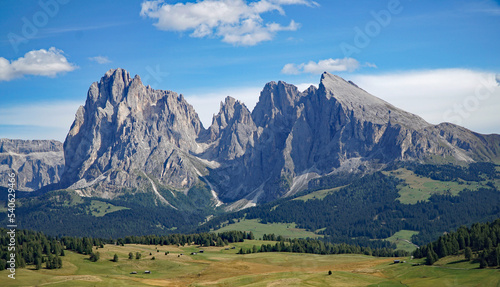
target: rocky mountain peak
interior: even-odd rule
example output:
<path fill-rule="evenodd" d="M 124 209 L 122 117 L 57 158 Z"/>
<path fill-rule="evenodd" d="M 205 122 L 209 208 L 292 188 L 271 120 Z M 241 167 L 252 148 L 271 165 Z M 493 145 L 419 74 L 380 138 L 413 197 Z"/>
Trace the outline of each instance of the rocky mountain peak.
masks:
<path fill-rule="evenodd" d="M 233 202 L 240 208 L 294 194 L 304 189 L 312 178 L 337 172 L 368 172 L 382 168 L 386 164 L 398 161 L 422 161 L 436 157 L 461 161 L 486 160 L 500 156 L 500 137 L 479 135 L 453 125 L 432 125 L 417 116 L 402 110 L 370 94 L 353 83 L 328 73 L 323 73 L 318 89 L 313 86 L 302 92 L 293 85 L 280 81 L 266 84 L 253 111 L 249 111 L 245 105 L 230 96 L 223 101 L 208 130 L 204 129 L 193 107 L 178 93 L 145 87 L 138 76 L 132 78 L 123 68 L 107 71 L 100 81 L 90 86 L 86 103 L 77 111 L 74 122 L 64 144 L 65 165 L 60 186 L 77 190 L 83 195 L 114 197 L 124 189 L 158 191 L 158 185 L 185 192 L 198 183 L 203 182 L 224 202 Z"/>
<path fill-rule="evenodd" d="M 239 101 L 231 97 L 226 97 L 223 103 L 221 102 L 219 114 L 215 115 L 209 130 L 210 141 L 217 141 L 217 143 L 211 151 L 212 155 L 220 160 L 231 160 L 244 154 L 248 146 L 253 146 L 253 134 L 256 130 L 255 124 L 247 107 Z"/>
<path fill-rule="evenodd" d="M 280 117 L 288 115 L 294 110 L 296 104 L 300 99 L 302 95 L 296 86 L 280 81 L 277 83 L 273 81 L 266 84 L 260 95 L 259 100 L 252 113 L 252 117 L 257 126 L 265 126 L 277 117 Z"/>
<path fill-rule="evenodd" d="M 335 75 L 326 72 L 322 74 L 320 83 L 319 90 L 328 100 L 333 99 L 339 103 L 347 114 L 352 113 L 357 119 L 378 124 L 384 124 L 388 123 L 397 124 L 414 129 L 421 129 L 431 125 L 420 117 L 402 110 L 381 99 L 370 94 L 353 83 Z"/>
<path fill-rule="evenodd" d="M 227 96 L 224 101 L 220 103 L 220 109 L 218 114 L 213 116 L 212 124 L 209 129 L 211 136 L 211 140 L 215 140 L 219 135 L 221 130 L 225 129 L 228 125 L 232 125 L 235 121 L 247 124 L 251 121 L 251 117 L 249 111 L 244 104 L 237 100 L 232 97 Z"/>
<path fill-rule="evenodd" d="M 198 116 L 191 105 L 175 92 L 156 90 L 144 86 L 138 76 L 131 78 L 128 72 L 122 69 L 115 69 L 107 72 L 98 83 L 94 83 L 90 86 L 86 104 L 78 110 L 73 124 L 64 144 L 66 163 L 61 185 L 77 189 L 93 188 L 109 197 L 120 188 L 134 188 L 151 182 L 143 178 L 152 175 L 160 182 L 178 188 L 186 188 L 194 184 L 197 177 L 195 169 L 188 160 L 190 152 L 200 152 L 200 146 L 195 142 L 203 128 Z M 136 177 L 138 172 L 143 175 L 142 179 Z"/>

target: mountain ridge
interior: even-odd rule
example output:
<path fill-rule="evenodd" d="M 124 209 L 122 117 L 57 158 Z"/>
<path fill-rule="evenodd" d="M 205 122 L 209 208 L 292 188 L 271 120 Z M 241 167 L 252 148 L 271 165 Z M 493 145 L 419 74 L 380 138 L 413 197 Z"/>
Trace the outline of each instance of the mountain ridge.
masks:
<path fill-rule="evenodd" d="M 261 92 L 258 103 L 252 111 L 239 101 L 231 97 L 226 98 L 208 128 L 204 128 L 195 110 L 181 95 L 171 91 L 157 90 L 144 86 L 139 76 L 131 77 L 126 70 L 120 68 L 107 71 L 99 82 L 95 82 L 90 86 L 85 104 L 79 108 L 64 144 L 64 158 L 66 162 L 58 187 L 74 189 L 82 196 L 113 198 L 128 192 L 150 192 L 156 194 L 159 204 L 171 205 L 158 190 L 164 188 L 169 190 L 174 197 L 177 192 L 186 193 L 198 183 L 206 185 L 216 206 L 225 201 L 227 209 L 238 209 L 293 195 L 305 189 L 311 179 L 340 172 L 368 173 L 382 168 L 388 164 L 400 161 L 424 161 L 466 162 L 499 160 L 500 154 L 500 135 L 482 135 L 449 123 L 434 125 L 428 123 L 420 117 L 402 110 L 368 93 L 353 83 L 326 72 L 322 74 L 318 88 L 312 86 L 301 92 L 296 86 L 280 81 L 267 83 Z"/>
<path fill-rule="evenodd" d="M 13 172 L 17 173 L 16 184 L 16 190 L 31 192 L 35 191 L 45 186 L 59 182 L 64 166 L 63 145 L 61 142 L 53 140 L 24 140 L 8 139 L 2 138 L 0 141 L 0 186 L 8 187 L 9 174 Z"/>

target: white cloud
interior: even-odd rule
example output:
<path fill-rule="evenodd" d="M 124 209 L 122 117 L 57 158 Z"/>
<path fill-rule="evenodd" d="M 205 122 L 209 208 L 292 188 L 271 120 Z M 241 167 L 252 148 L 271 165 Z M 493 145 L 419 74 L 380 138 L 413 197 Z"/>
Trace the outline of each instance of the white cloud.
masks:
<path fill-rule="evenodd" d="M 69 130 L 71 125 L 75 118 L 75 114 L 82 102 L 68 102 L 49 102 L 35 103 L 28 105 L 23 105 L 4 107 L 0 107 L 0 138 L 47 139 L 55 139 L 63 142 Z M 2 132 L 5 127 L 10 127 L 8 133 Z"/>
<path fill-rule="evenodd" d="M 301 73 L 300 65 L 292 64 L 294 63 L 290 63 L 288 64 L 287 64 L 282 68 L 281 73 L 285 74 L 289 74 L 296 75 Z"/>
<path fill-rule="evenodd" d="M 376 75 L 360 74 L 350 76 L 347 80 L 351 80 L 361 88 L 378 97 L 383 99 L 399 108 L 418 115 L 434 125 L 443 122 L 451 122 L 481 133 L 500 133 L 500 117 L 498 111 L 500 111 L 500 74 L 463 69 L 440 69 L 436 70 L 406 71 L 395 73 Z M 205 127 L 209 127 L 211 123 L 213 114 L 218 113 L 220 103 L 227 96 L 231 96 L 241 101 L 252 111 L 258 100 L 262 87 L 235 87 L 227 89 L 217 90 L 207 93 L 195 93 L 185 96 L 188 102 L 193 105 Z M 312 84 L 306 82 L 295 85 L 302 91 L 313 85 L 317 87 L 317 83 Z"/>
<path fill-rule="evenodd" d="M 245 0 L 204 0 L 193 3 L 188 3 L 166 4 L 162 1 L 143 1 L 140 15 L 159 20 L 154 24 L 159 30 L 174 31 L 192 31 L 190 36 L 199 38 L 208 37 L 221 37 L 223 42 L 229 43 L 235 45 L 252 46 L 264 41 L 268 41 L 272 39 L 278 31 L 294 31 L 299 28 L 299 24 L 292 20 L 288 25 L 284 26 L 274 22 L 266 23 L 261 16 L 261 14 L 272 11 L 276 11 L 282 15 L 285 14 L 283 7 L 285 5 L 297 5 L 318 6 L 317 2 L 304 0 L 261 0 L 247 4 Z"/>
<path fill-rule="evenodd" d="M 481 133 L 500 133 L 500 117 L 498 113 L 500 109 L 500 76 L 494 73 L 462 69 L 440 69 L 432 70 L 405 72 L 377 75 L 355 75 L 349 78 L 360 87 L 374 95 L 381 98 L 398 107 L 421 116 L 430 123 L 437 124 L 443 122 L 451 122 Z"/>
<path fill-rule="evenodd" d="M 317 62 L 311 61 L 307 63 L 297 64 L 289 63 L 284 66 L 281 72 L 284 74 L 299 74 L 303 73 L 320 74 L 326 71 L 327 72 L 332 72 L 330 73 L 347 71 L 350 72 L 357 70 L 361 66 L 359 62 L 355 59 L 351 58 L 335 59 L 330 58 L 330 59 L 321 60 Z M 365 66 L 373 67 L 374 65 L 366 62 Z"/>
<path fill-rule="evenodd" d="M 59 73 L 70 72 L 77 68 L 77 66 L 68 62 L 62 51 L 52 47 L 48 50 L 42 49 L 28 52 L 22 57 L 11 62 L 3 57 L 0 57 L 0 81 L 8 81 L 13 79 L 22 77 L 25 75 L 30 75 L 54 77 Z"/>
<path fill-rule="evenodd" d="M 321 6 L 316 2 L 314 1 L 298 0 L 271 0 L 271 2 L 273 2 L 277 4 L 285 5 L 298 4 L 306 5 L 312 7 L 317 7 Z"/>
<path fill-rule="evenodd" d="M 299 91 L 303 92 L 303 91 L 307 90 L 310 86 L 314 86 L 314 87 L 318 88 L 318 84 L 316 83 L 302 83 L 300 84 L 296 84 L 297 87 Z"/>
<path fill-rule="evenodd" d="M 89 57 L 89 60 L 92 61 L 97 62 L 99 64 L 104 64 L 111 63 L 111 61 L 107 58 L 109 57 L 100 56 L 97 56 L 93 57 Z"/>
<path fill-rule="evenodd" d="M 363 63 L 363 67 L 376 68 L 377 68 L 377 65 L 372 63 L 367 62 L 366 61 L 364 65 Z"/>

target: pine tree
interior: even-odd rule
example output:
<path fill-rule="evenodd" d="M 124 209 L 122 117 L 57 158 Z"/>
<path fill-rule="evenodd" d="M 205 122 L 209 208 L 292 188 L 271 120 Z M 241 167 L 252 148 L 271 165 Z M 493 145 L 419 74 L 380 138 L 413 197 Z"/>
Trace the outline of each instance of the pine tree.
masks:
<path fill-rule="evenodd" d="M 437 255 L 432 248 L 429 248 L 428 251 L 426 260 L 426 264 L 429 265 L 433 265 L 437 260 Z"/>
<path fill-rule="evenodd" d="M 468 262 L 469 261 L 472 259 L 472 251 L 470 247 L 466 247 L 465 250 L 465 258 Z"/>
<path fill-rule="evenodd" d="M 479 268 L 484 268 L 488 267 L 487 259 L 488 255 L 487 251 L 483 250 L 480 254 L 479 259 L 480 264 Z"/>
<path fill-rule="evenodd" d="M 445 242 L 444 243 L 444 239 L 441 237 L 439 240 L 438 244 L 437 253 L 438 257 L 441 258 L 446 257 L 448 254 L 448 249 Z"/>
<path fill-rule="evenodd" d="M 100 258 L 100 254 L 99 252 L 93 253 L 93 251 L 90 255 L 89 261 L 90 260 L 91 262 L 95 262 L 99 260 Z"/>
<path fill-rule="evenodd" d="M 118 262 L 118 255 L 116 254 L 115 253 L 112 261 L 114 262 Z"/>
<path fill-rule="evenodd" d="M 42 262 L 41 258 L 37 256 L 34 261 L 35 267 L 36 270 L 40 270 L 42 267 Z"/>
<path fill-rule="evenodd" d="M 53 258 L 51 254 L 50 253 L 46 261 L 46 269 L 53 269 Z"/>
<path fill-rule="evenodd" d="M 487 267 L 488 266 L 485 258 L 480 258 L 480 264 L 479 268 L 480 268 L 482 269 Z"/>
<path fill-rule="evenodd" d="M 255 245 L 253 245 L 252 249 L 252 253 L 257 253 L 258 251 L 258 247 Z"/>

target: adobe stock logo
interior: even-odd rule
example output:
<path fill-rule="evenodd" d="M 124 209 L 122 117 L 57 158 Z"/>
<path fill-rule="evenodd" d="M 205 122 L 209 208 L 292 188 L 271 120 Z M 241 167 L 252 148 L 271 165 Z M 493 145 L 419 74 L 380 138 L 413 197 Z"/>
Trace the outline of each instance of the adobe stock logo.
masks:
<path fill-rule="evenodd" d="M 403 7 L 400 0 L 390 0 L 387 5 L 387 8 L 379 11 L 380 12 L 371 11 L 370 13 L 373 19 L 365 24 L 363 29 L 358 26 L 354 27 L 355 36 L 354 36 L 352 44 L 344 42 L 340 44 L 340 48 L 346 58 L 350 57 L 354 54 L 358 54 L 362 52 L 362 49 L 368 47 L 371 42 L 373 38 L 377 37 L 381 32 L 383 28 L 389 26 L 392 21 L 394 15 L 398 15 L 403 11 Z"/>
<path fill-rule="evenodd" d="M 498 95 L 500 92 L 500 74 L 490 74 L 479 79 L 479 82 L 475 88 L 474 94 L 466 97 L 459 103 L 455 103 L 452 108 L 448 109 L 443 115 L 444 122 L 450 122 L 458 125 L 462 125 L 465 119 L 469 118 L 471 114 L 477 111 L 485 101 L 489 99 L 494 95 Z"/>
<path fill-rule="evenodd" d="M 68 4 L 70 0 L 40 0 L 38 3 L 41 9 L 36 12 L 30 17 L 22 17 L 21 20 L 23 23 L 19 34 L 11 32 L 7 36 L 10 43 L 16 54 L 19 50 L 18 48 L 21 43 L 26 44 L 30 40 L 34 38 L 38 33 L 40 28 L 44 27 L 48 24 L 50 19 L 55 17 L 59 13 L 60 9 L 60 5 Z"/>

